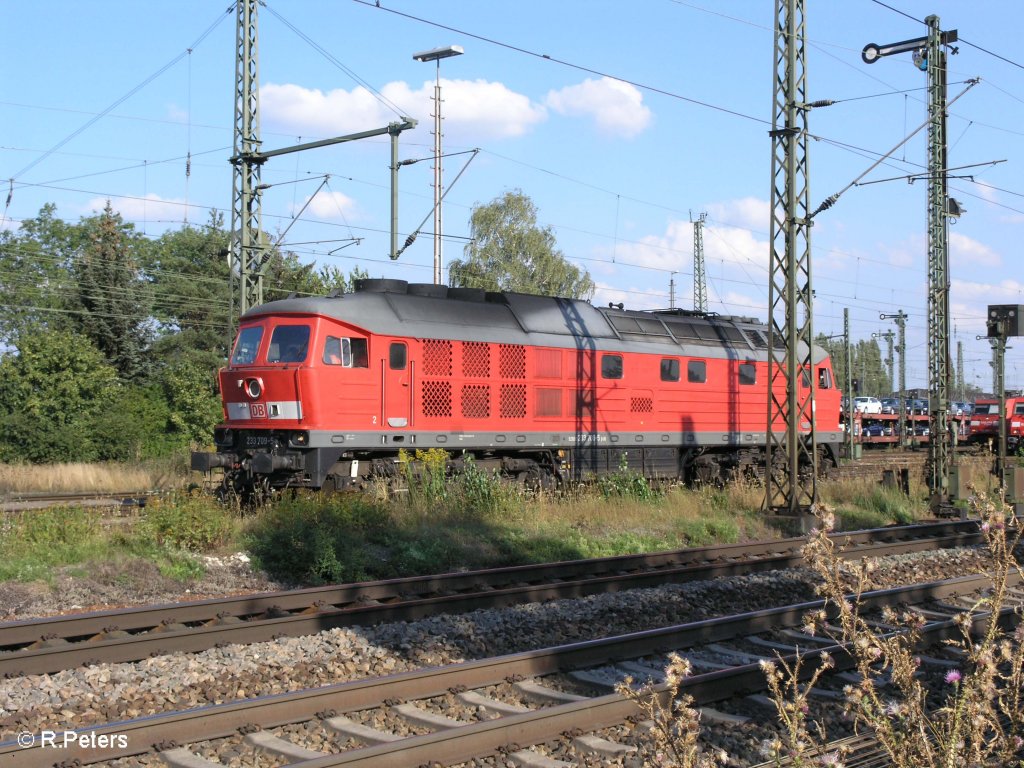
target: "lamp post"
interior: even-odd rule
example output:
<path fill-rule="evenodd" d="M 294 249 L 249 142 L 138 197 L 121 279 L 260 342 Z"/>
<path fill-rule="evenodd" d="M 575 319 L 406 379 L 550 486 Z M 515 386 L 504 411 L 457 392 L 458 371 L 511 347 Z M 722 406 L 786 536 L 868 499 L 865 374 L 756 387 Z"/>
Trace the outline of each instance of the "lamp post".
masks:
<path fill-rule="evenodd" d="M 441 206 L 442 188 L 441 108 L 440 63 L 441 59 L 462 55 L 464 51 L 461 46 L 451 45 L 414 54 L 413 59 L 423 62 L 436 62 L 434 124 L 434 284 L 441 284 L 442 244 L 442 217 Z"/>

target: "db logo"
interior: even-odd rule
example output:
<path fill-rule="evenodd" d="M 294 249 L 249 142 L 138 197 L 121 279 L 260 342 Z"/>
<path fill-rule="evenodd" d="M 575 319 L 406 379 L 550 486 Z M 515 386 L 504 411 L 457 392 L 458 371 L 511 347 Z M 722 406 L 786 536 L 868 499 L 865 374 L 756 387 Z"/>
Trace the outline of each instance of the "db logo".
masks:
<path fill-rule="evenodd" d="M 250 403 L 250 418 L 267 418 L 266 403 Z"/>

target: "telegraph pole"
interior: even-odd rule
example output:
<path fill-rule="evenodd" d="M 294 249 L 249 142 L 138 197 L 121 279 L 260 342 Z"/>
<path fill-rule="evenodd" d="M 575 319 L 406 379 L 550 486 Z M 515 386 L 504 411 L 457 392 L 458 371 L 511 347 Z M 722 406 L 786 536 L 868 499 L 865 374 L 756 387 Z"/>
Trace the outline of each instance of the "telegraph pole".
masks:
<path fill-rule="evenodd" d="M 702 233 L 707 214 L 702 212 L 695 220 L 691 211 L 690 218 L 693 224 L 694 244 L 694 310 L 701 312 L 707 312 L 707 288 L 706 283 L 703 238 Z"/>
<path fill-rule="evenodd" d="M 810 374 L 810 387 L 800 388 L 801 373 L 813 373 L 812 358 L 813 341 L 808 168 L 807 144 L 808 140 L 807 114 L 811 106 L 807 100 L 805 15 L 804 0 L 776 0 L 774 41 L 775 57 L 772 140 L 771 238 L 772 246 L 769 289 L 768 390 L 765 508 L 777 514 L 797 517 L 805 526 L 817 497 L 817 453 L 814 416 L 816 377 Z"/>

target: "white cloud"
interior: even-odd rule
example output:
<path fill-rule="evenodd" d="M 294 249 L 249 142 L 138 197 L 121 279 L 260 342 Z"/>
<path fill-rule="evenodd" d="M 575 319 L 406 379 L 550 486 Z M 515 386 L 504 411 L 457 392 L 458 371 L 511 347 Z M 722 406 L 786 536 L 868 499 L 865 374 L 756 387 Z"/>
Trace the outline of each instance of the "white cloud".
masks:
<path fill-rule="evenodd" d="M 767 234 L 770 230 L 770 204 L 768 200 L 748 196 L 734 200 L 712 203 L 706 206 L 706 210 L 712 220 L 728 226 L 750 229 L 754 232 Z"/>
<path fill-rule="evenodd" d="M 350 219 L 358 216 L 356 202 L 350 197 L 339 191 L 321 190 L 311 200 L 307 197 L 305 202 L 310 202 L 303 215 L 307 213 L 315 218 L 324 220 L 337 219 Z M 294 217 L 302 209 L 302 205 L 294 205 L 291 212 Z"/>
<path fill-rule="evenodd" d="M 546 98 L 547 106 L 565 116 L 592 118 L 603 133 L 613 136 L 632 138 L 642 132 L 650 125 L 652 117 L 651 110 L 643 104 L 643 94 L 633 85 L 604 76 L 601 80 L 588 79 L 577 85 L 569 86 L 557 91 L 550 91 Z"/>
<path fill-rule="evenodd" d="M 959 265 L 989 267 L 997 267 L 1002 265 L 1002 257 L 987 246 L 967 236 L 951 231 L 949 238 L 950 259 L 952 264 Z"/>
<path fill-rule="evenodd" d="M 337 89 L 326 92 L 293 84 L 268 84 L 260 88 L 261 118 L 268 129 L 306 137 L 344 135 L 383 127 L 399 118 L 367 89 L 360 86 L 349 91 Z M 501 83 L 478 80 L 449 80 L 441 78 L 445 136 L 460 142 L 520 136 L 547 117 L 544 108 L 534 104 L 524 95 L 513 92 Z M 434 81 L 428 81 L 415 91 L 405 82 L 392 82 L 381 88 L 381 94 L 420 123 L 418 130 L 429 131 L 432 124 Z"/>
<path fill-rule="evenodd" d="M 149 222 L 166 224 L 184 221 L 187 210 L 188 220 L 193 223 L 202 223 L 207 220 L 208 211 L 201 206 L 188 204 L 182 199 L 162 198 L 152 192 L 143 197 L 115 197 L 109 200 L 114 212 L 120 214 L 123 220 L 134 222 Z M 106 207 L 109 198 L 97 197 L 90 200 L 84 205 L 84 212 L 91 214 L 100 214 Z"/>

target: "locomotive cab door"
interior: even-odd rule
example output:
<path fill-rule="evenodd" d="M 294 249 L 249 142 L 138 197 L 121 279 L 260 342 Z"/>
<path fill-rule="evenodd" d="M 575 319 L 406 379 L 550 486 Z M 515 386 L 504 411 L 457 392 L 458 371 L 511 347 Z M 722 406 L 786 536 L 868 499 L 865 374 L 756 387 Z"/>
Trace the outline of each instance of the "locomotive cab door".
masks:
<path fill-rule="evenodd" d="M 384 424 L 390 428 L 401 429 L 410 426 L 412 393 L 412 365 L 408 358 L 408 346 L 403 342 L 391 342 L 388 357 L 384 364 L 383 402 L 382 404 Z"/>

